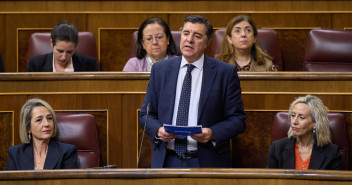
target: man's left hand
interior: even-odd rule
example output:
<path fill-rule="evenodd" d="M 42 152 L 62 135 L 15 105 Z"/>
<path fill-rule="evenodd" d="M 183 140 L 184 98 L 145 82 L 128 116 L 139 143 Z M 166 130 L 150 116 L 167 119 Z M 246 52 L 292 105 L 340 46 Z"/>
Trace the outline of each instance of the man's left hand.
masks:
<path fill-rule="evenodd" d="M 192 138 L 199 142 L 204 143 L 206 143 L 212 139 L 212 130 L 208 128 L 202 128 L 202 133 L 199 133 L 190 135 L 191 137 Z"/>

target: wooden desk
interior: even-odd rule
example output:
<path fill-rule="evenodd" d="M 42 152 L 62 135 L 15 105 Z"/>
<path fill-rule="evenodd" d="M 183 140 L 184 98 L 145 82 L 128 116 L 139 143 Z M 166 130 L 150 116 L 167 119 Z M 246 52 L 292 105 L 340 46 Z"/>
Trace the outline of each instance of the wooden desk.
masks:
<path fill-rule="evenodd" d="M 334 185 L 351 183 L 352 179 L 352 172 L 346 171 L 298 170 L 253 169 L 111 169 L 90 169 L 86 170 L 58 170 L 36 171 L 0 171 L 0 185 L 16 185 L 20 183 L 24 183 L 28 185 L 66 184 L 75 185 L 79 185 L 83 184 L 88 185 L 108 185 L 112 184 L 117 185 L 136 185 L 141 184 L 145 185 L 160 184 L 177 185 L 181 184 L 186 185 L 192 185 L 196 184 L 209 185 L 220 184 L 224 185 L 243 184 L 270 185 L 282 184 L 289 185 L 299 185 L 303 184 L 318 185 Z"/>
<path fill-rule="evenodd" d="M 0 137 L 0 167 L 5 168 L 7 159 L 7 147 L 20 143 L 18 132 L 19 114 L 21 107 L 27 99 L 35 97 L 41 98 L 49 102 L 56 111 L 78 111 L 89 112 L 95 115 L 97 119 L 103 164 L 116 164 L 118 168 L 135 168 L 137 163 L 138 139 L 141 133 L 137 133 L 137 112 L 143 101 L 149 78 L 149 73 L 98 72 L 91 72 L 87 73 L 6 73 L 0 74 L 0 129 L 2 133 Z M 243 73 L 239 74 L 241 82 L 243 100 L 247 118 L 247 127 L 244 133 L 233 139 L 232 143 L 233 159 L 233 167 L 258 168 L 266 167 L 267 160 L 267 154 L 270 143 L 272 119 L 276 111 L 287 111 L 290 103 L 298 96 L 309 94 L 314 94 L 321 98 L 330 111 L 344 113 L 349 134 L 350 143 L 352 143 L 352 113 L 352 73 L 317 73 L 295 72 L 257 73 Z M 150 147 L 147 139 L 143 148 L 141 163 L 141 167 L 148 167 L 150 163 Z M 351 151 L 348 158 L 352 159 Z M 348 169 L 352 169 L 351 164 Z"/>

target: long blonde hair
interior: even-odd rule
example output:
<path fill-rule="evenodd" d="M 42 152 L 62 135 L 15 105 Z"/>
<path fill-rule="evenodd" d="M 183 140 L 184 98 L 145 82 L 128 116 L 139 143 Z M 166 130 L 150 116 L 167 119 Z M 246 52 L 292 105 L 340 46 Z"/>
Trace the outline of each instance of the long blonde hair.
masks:
<path fill-rule="evenodd" d="M 312 120 L 315 124 L 315 130 L 316 128 L 315 136 L 317 140 L 317 144 L 320 148 L 321 147 L 329 143 L 331 143 L 331 135 L 329 127 L 329 122 L 327 114 L 328 113 L 328 109 L 318 97 L 311 95 L 307 95 L 305 96 L 296 98 L 291 104 L 289 110 L 289 118 L 292 113 L 292 110 L 294 106 L 298 103 L 303 103 L 308 105 L 310 109 L 311 113 Z M 295 137 L 292 131 L 292 127 L 291 126 L 288 132 L 288 137 Z M 313 136 L 314 138 L 314 133 Z"/>
<path fill-rule="evenodd" d="M 227 25 L 222 44 L 222 49 L 214 57 L 218 59 L 231 64 L 231 60 L 235 54 L 235 49 L 233 45 L 228 43 L 227 38 L 225 37 L 230 36 L 231 38 L 231 33 L 234 26 L 239 23 L 243 21 L 247 21 L 253 28 L 254 36 L 256 38 L 258 38 L 258 31 L 254 22 L 250 17 L 243 15 L 239 15 L 230 20 Z M 257 39 L 255 43 L 253 45 L 251 49 L 251 55 L 255 62 L 259 65 L 264 65 L 266 61 L 265 60 L 266 58 L 270 60 L 274 59 L 268 54 L 261 49 L 259 45 L 259 39 Z"/>

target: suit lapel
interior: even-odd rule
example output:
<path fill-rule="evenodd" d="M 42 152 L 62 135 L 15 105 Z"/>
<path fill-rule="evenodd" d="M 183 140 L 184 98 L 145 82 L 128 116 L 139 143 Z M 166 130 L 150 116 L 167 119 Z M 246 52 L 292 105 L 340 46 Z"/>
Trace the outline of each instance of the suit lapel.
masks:
<path fill-rule="evenodd" d="M 60 155 L 61 152 L 59 150 L 56 142 L 52 140 L 50 140 L 48 148 L 47 157 L 46 155 L 45 163 L 43 168 L 46 169 L 54 169 L 59 159 Z"/>
<path fill-rule="evenodd" d="M 23 155 L 19 158 L 22 158 L 19 160 L 21 160 L 20 164 L 24 165 L 22 166 L 21 169 L 26 170 L 33 170 L 34 168 L 34 163 L 33 148 L 33 144 L 31 143 L 27 144 L 25 145 L 27 146 L 25 146 Z"/>
<path fill-rule="evenodd" d="M 323 149 L 325 148 L 318 147 L 316 143 L 316 140 L 315 143 L 314 143 L 312 152 L 310 161 L 309 165 L 309 169 L 320 169 L 322 164 L 323 164 L 324 161 L 326 156 L 324 155 L 323 155 L 325 150 Z"/>
<path fill-rule="evenodd" d="M 169 62 L 170 64 L 167 69 L 166 71 L 166 75 L 165 75 L 167 79 L 167 86 L 166 90 L 169 98 L 168 99 L 168 104 L 173 109 L 175 102 L 176 91 L 177 81 L 181 63 L 182 57 L 178 57 L 174 60 Z M 167 117 L 170 124 L 172 123 L 173 112 L 170 112 L 168 116 Z"/>
<path fill-rule="evenodd" d="M 53 70 L 53 53 L 50 53 L 46 59 L 45 63 L 43 67 L 43 70 L 46 72 L 52 72 Z"/>
<path fill-rule="evenodd" d="M 283 164 L 282 168 L 285 169 L 295 169 L 295 139 L 291 138 L 290 138 L 286 144 L 283 153 Z"/>
<path fill-rule="evenodd" d="M 78 62 L 79 60 L 78 56 L 75 54 L 72 56 L 72 63 L 74 70 L 75 71 L 79 71 L 83 70 L 83 67 L 81 66 L 81 62 Z"/>
<path fill-rule="evenodd" d="M 213 61 L 211 61 L 211 58 L 205 55 L 204 56 L 203 75 L 201 91 L 199 102 L 198 117 L 198 123 L 200 123 L 200 119 L 202 114 L 209 95 L 211 91 L 216 74 L 216 69 L 215 71 L 216 63 Z"/>

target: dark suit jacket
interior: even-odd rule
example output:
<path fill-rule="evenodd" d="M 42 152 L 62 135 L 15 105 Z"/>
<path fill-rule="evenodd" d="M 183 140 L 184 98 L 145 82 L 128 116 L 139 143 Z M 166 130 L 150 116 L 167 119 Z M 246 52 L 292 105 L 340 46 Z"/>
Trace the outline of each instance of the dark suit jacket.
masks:
<path fill-rule="evenodd" d="M 76 147 L 72 145 L 59 142 L 52 139 L 49 143 L 47 155 L 45 160 L 44 169 L 74 169 L 79 167 L 77 161 L 78 155 Z M 8 152 L 9 158 L 6 168 L 6 170 L 34 170 L 33 144 L 29 143 L 30 144 L 22 144 L 13 146 L 8 148 Z"/>
<path fill-rule="evenodd" d="M 295 169 L 295 140 L 292 136 L 291 138 L 286 138 L 278 140 L 273 142 L 269 150 L 268 168 L 292 169 Z M 318 147 L 315 141 L 313 147 L 311 157 L 309 165 L 309 169 L 314 169 L 337 170 L 342 170 L 342 161 L 341 154 L 339 150 L 338 146 L 331 143 L 328 144 L 323 147 Z"/>
<path fill-rule="evenodd" d="M 53 60 L 53 53 L 47 53 L 49 54 L 40 55 L 32 57 L 29 61 L 26 71 L 29 72 L 52 72 L 53 70 L 53 64 L 52 66 Z M 72 57 L 73 66 L 75 72 L 82 71 L 99 71 L 99 67 L 94 57 L 89 56 L 85 55 L 75 54 Z"/>
<path fill-rule="evenodd" d="M 245 128 L 245 115 L 241 95 L 240 82 L 236 71 L 236 67 L 227 63 L 211 58 L 205 55 L 204 60 L 202 86 L 199 103 L 198 120 L 198 124 L 211 129 L 216 141 L 216 147 L 210 142 L 203 144 L 198 142 L 198 156 L 201 167 L 231 167 L 230 144 L 229 139 L 243 132 Z M 151 73 L 147 91 L 139 116 L 139 121 L 143 129 L 146 116 L 146 108 L 149 102 L 151 107 L 146 128 L 146 132 L 152 141 L 153 152 L 152 161 L 152 167 L 159 168 L 163 167 L 166 151 L 166 143 L 159 140 L 154 140 L 157 130 L 164 124 L 171 124 L 173 115 L 176 90 L 176 85 L 182 57 L 181 56 L 163 61 L 154 64 Z"/>

